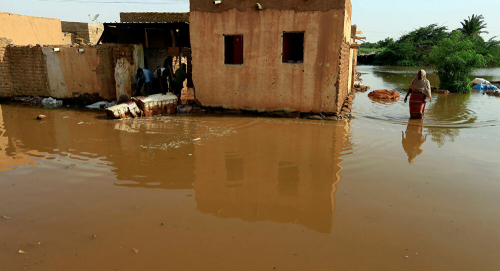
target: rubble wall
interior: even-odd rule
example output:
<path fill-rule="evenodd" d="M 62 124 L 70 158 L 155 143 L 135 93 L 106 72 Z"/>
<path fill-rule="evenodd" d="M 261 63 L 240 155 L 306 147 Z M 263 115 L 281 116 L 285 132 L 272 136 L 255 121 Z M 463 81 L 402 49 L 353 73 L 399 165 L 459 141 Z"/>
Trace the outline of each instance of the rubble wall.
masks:
<path fill-rule="evenodd" d="M 337 98 L 337 108 L 341 109 L 344 102 L 346 98 L 349 93 L 351 82 L 349 81 L 350 77 L 350 67 L 352 67 L 351 56 L 350 58 L 351 53 L 350 44 L 345 40 L 344 40 L 341 47 L 340 52 L 339 73 L 337 78 L 338 80 L 337 84 L 339 90 Z"/>
<path fill-rule="evenodd" d="M 0 95 L 5 97 L 20 96 L 36 96 L 61 98 L 76 98 L 87 94 L 99 97 L 106 100 L 117 100 L 117 84 L 115 78 L 115 69 L 119 59 L 125 59 L 132 71 L 142 64 L 138 60 L 142 55 L 142 46 L 131 45 L 105 44 L 96 46 L 34 46 L 9 46 L 4 49 L 4 61 L 0 61 L 1 73 L 0 82 L 8 87 L 1 90 Z M 124 80 L 133 80 L 133 75 L 127 74 Z M 2 60 L 1 54 L 2 50 L 0 48 L 0 60 Z M 84 52 L 78 52 L 81 48 Z"/>
<path fill-rule="evenodd" d="M 199 8 L 191 1 L 190 28 L 192 50 L 193 72 L 193 80 L 196 87 L 196 96 L 203 105 L 264 111 L 283 110 L 320 113 L 325 112 L 337 113 L 339 108 L 337 101 L 338 75 L 346 76 L 346 83 L 348 79 L 347 72 L 339 73 L 339 54 L 344 36 L 346 9 L 330 9 L 326 11 L 311 11 L 297 12 L 293 10 L 265 9 L 261 11 L 250 9 L 242 12 L 235 8 L 224 12 L 207 12 L 195 11 Z M 305 32 L 304 63 L 282 63 L 282 34 L 286 32 Z M 235 35 L 243 35 L 243 51 L 244 65 L 224 65 L 224 35 Z M 348 84 L 343 84 L 346 90 Z"/>
<path fill-rule="evenodd" d="M 62 28 L 62 32 L 72 33 L 72 39 L 81 38 L 85 43 L 89 43 L 93 45 L 97 44 L 103 32 L 104 28 L 102 24 L 93 23 L 89 23 L 71 22 L 61 21 Z"/>
<path fill-rule="evenodd" d="M 4 37 L 12 40 L 17 45 L 35 45 L 37 44 L 44 45 L 63 44 L 63 38 L 61 25 L 61 21 L 57 19 L 37 17 L 27 16 L 0 12 L 0 37 Z"/>

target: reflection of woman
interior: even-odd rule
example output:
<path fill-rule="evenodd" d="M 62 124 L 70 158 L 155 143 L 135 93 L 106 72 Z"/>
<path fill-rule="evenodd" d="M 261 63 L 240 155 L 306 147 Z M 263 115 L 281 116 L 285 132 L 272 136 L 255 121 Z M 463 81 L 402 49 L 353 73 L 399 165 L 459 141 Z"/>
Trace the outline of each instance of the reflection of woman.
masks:
<path fill-rule="evenodd" d="M 426 79 L 426 73 L 423 69 L 418 72 L 417 78 L 416 76 L 411 83 L 409 90 L 405 98 L 404 102 L 406 103 L 409 95 L 411 94 L 410 101 L 410 112 L 411 118 L 422 119 L 424 116 L 425 107 L 426 103 L 426 99 L 431 99 L 431 86 L 429 80 Z"/>
<path fill-rule="evenodd" d="M 408 163 L 413 164 L 416 157 L 423 153 L 422 146 L 425 142 L 427 138 L 427 135 L 424 136 L 422 133 L 423 120 L 409 120 L 406 132 L 402 132 L 402 145 L 404 149 L 408 156 Z"/>

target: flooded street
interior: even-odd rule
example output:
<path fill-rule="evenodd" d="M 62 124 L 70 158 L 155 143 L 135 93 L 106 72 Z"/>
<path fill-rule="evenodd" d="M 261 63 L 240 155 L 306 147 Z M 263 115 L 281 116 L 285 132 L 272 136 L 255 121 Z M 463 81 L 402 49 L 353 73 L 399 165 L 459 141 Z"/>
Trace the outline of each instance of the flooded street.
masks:
<path fill-rule="evenodd" d="M 173 116 L 123 120 L 106 120 L 103 111 L 49 110 L 12 104 L 0 105 L 0 270 L 498 270 L 500 249 L 500 98 L 474 93 L 470 94 L 434 95 L 423 121 L 409 121 L 408 104 L 371 102 L 367 93 L 356 93 L 353 109 L 353 119 L 335 122 L 294 119 L 281 119 L 228 116 Z M 361 67 L 363 83 L 373 89 L 407 89 L 418 68 Z M 478 76 L 491 80 L 500 80 L 500 69 L 479 70 Z M 430 73 L 428 77 L 433 85 L 438 85 L 436 76 Z M 47 120 L 34 120 L 38 114 L 47 114 Z"/>

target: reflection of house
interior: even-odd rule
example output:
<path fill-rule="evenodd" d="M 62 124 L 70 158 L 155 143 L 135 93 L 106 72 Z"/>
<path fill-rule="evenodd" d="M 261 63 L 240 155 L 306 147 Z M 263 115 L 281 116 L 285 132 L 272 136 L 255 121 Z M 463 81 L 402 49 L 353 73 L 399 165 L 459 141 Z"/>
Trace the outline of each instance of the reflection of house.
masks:
<path fill-rule="evenodd" d="M 30 155 L 21 152 L 18 146 L 15 138 L 9 138 L 6 134 L 6 130 L 4 122 L 4 115 L 2 110 L 2 106 L 0 104 L 0 172 L 12 169 L 22 164 L 37 164 L 30 160 Z"/>
<path fill-rule="evenodd" d="M 351 87 L 353 67 L 353 51 L 356 47 L 352 33 L 351 24 L 352 7 L 350 0 L 326 0 L 286 1 L 268 0 L 257 3 L 245 1 L 223 1 L 219 4 L 204 0 L 191 0 L 190 24 L 191 40 L 193 52 L 193 79 L 196 86 L 197 98 L 205 105 L 264 111 L 284 109 L 294 111 L 336 114 L 340 109 Z"/>
<path fill-rule="evenodd" d="M 246 221 L 273 221 L 283 223 L 298 223 L 320 232 L 330 232 L 332 227 L 335 201 L 336 184 L 340 181 L 341 161 L 342 152 L 349 147 L 349 124 L 342 126 L 324 126 L 288 123 L 284 124 L 262 123 L 241 129 L 228 140 L 195 146 L 196 161 L 195 174 L 197 178 L 194 185 L 198 210 L 224 218 L 240 218 Z M 328 146 L 323 144 L 329 142 Z"/>
<path fill-rule="evenodd" d="M 171 142 L 184 140 L 184 131 L 196 130 L 197 123 L 186 119 L 180 120 L 178 124 L 146 121 L 142 122 L 138 119 L 121 121 L 114 123 L 94 119 L 100 113 L 91 114 L 87 112 L 60 110 L 54 110 L 44 111 L 50 121 L 41 123 L 31 117 L 39 114 L 41 109 L 8 105 L 0 107 L 0 162 L 0 166 L 6 165 L 10 166 L 29 163 L 34 155 L 41 152 L 66 156 L 63 152 L 72 153 L 71 157 L 78 156 L 103 160 L 97 165 L 89 166 L 77 159 L 74 163 L 88 169 L 89 176 L 103 167 L 108 167 L 116 174 L 117 186 L 151 188 L 176 189 L 193 189 L 195 157 L 187 155 L 195 153 L 191 142 L 179 148 L 160 149 L 163 145 Z M 140 146 L 153 146 L 152 150 Z M 150 176 L 162 176 L 154 179 Z M 77 124 L 81 122 L 93 124 Z"/>

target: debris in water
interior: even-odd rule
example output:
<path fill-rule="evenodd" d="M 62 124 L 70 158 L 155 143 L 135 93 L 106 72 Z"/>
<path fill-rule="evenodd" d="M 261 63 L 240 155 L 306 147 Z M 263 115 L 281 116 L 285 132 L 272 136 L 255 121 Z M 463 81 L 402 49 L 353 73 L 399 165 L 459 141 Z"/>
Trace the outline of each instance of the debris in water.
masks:
<path fill-rule="evenodd" d="M 1 217 L 4 219 L 10 219 L 11 217 L 5 215 Z"/>
<path fill-rule="evenodd" d="M 133 249 L 135 253 L 139 253 L 139 250 L 135 248 L 133 248 Z"/>
<path fill-rule="evenodd" d="M 52 108 L 53 107 L 59 107 L 63 105 L 63 101 L 61 100 L 57 100 L 51 97 L 43 99 L 41 103 L 45 106 L 48 107 Z"/>
<path fill-rule="evenodd" d="M 38 243 L 33 243 L 32 246 L 37 247 L 41 245 L 41 242 L 36 242 Z"/>
<path fill-rule="evenodd" d="M 409 256 L 405 256 L 405 258 L 409 258 Z"/>
<path fill-rule="evenodd" d="M 38 120 L 42 120 L 47 118 L 47 116 L 45 115 L 38 115 L 36 119 Z"/>
<path fill-rule="evenodd" d="M 166 224 L 162 223 L 159 225 L 163 226 Z"/>
<path fill-rule="evenodd" d="M 20 255 L 21 254 L 25 254 L 26 252 L 22 250 L 19 250 Z"/>
<path fill-rule="evenodd" d="M 394 100 L 396 101 L 400 99 L 400 96 L 398 92 L 393 90 L 387 90 L 383 89 L 381 90 L 377 90 L 370 93 L 368 95 L 371 99 L 378 100 Z"/>
<path fill-rule="evenodd" d="M 98 236 L 94 234 L 92 237 L 92 239 L 94 239 Z"/>
<path fill-rule="evenodd" d="M 193 141 L 200 141 L 202 139 L 200 138 L 195 138 L 197 139 L 193 139 Z"/>

